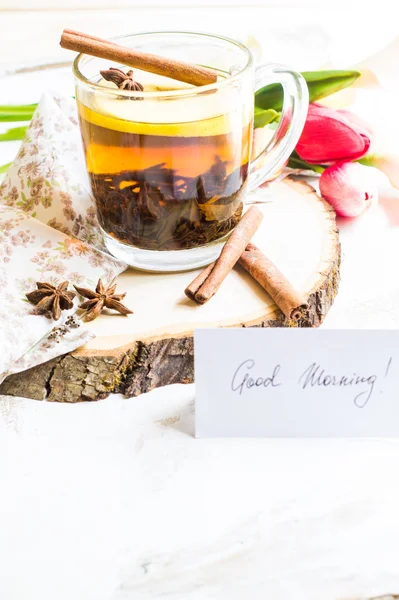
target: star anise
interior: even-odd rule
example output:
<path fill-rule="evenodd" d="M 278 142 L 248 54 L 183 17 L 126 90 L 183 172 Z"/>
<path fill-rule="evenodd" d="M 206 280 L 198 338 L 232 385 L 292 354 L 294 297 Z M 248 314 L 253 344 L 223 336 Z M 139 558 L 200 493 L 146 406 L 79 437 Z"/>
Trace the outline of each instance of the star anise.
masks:
<path fill-rule="evenodd" d="M 77 293 L 67 290 L 69 281 L 64 281 L 57 287 L 45 282 L 37 282 L 36 284 L 38 289 L 26 294 L 27 299 L 36 306 L 35 312 L 38 314 L 44 314 L 50 311 L 53 317 L 56 321 L 60 318 L 62 310 L 71 309 L 73 306 L 73 300 Z"/>
<path fill-rule="evenodd" d="M 104 308 L 107 308 L 115 310 L 123 315 L 133 314 L 134 313 L 120 302 L 126 295 L 126 293 L 119 294 L 115 294 L 116 287 L 115 278 L 106 288 L 100 278 L 95 290 L 95 291 L 85 288 L 74 286 L 78 293 L 88 299 L 79 305 L 79 308 L 85 310 L 84 319 L 86 321 L 91 321 L 98 317 Z"/>
<path fill-rule="evenodd" d="M 114 83 L 118 88 L 122 90 L 135 91 L 143 91 L 143 86 L 139 83 L 134 80 L 133 74 L 133 70 L 130 70 L 126 73 L 120 69 L 112 67 L 107 70 L 101 70 L 100 73 L 103 78 Z"/>

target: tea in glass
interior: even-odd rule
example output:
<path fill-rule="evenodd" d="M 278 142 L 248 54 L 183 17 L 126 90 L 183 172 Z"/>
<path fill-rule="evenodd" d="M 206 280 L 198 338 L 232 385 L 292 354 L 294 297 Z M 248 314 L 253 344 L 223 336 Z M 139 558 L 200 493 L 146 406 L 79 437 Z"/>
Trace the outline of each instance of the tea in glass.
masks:
<path fill-rule="evenodd" d="M 192 122 L 154 123 L 133 120 L 136 114 L 148 117 L 138 101 L 124 98 L 111 102 L 114 115 L 79 105 L 79 111 L 88 171 L 101 227 L 107 235 L 124 244 L 147 250 L 162 251 L 191 249 L 220 241 L 230 233 L 242 215 L 248 169 L 251 120 L 244 124 L 239 134 L 231 113 Z M 130 116 L 130 120 L 117 117 L 117 113 Z M 153 102 L 154 117 L 156 111 L 163 111 Z"/>

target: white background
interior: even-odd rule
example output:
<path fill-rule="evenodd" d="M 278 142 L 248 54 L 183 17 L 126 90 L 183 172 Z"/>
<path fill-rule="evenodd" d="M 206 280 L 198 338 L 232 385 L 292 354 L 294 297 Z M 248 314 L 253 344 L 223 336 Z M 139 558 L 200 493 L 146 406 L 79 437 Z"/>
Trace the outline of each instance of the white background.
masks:
<path fill-rule="evenodd" d="M 0 399 L 0 599 L 9 600 L 181 600 L 339 600 L 399 592 L 398 545 L 398 485 L 399 443 L 395 440 L 194 440 L 193 386 L 174 386 L 134 399 L 111 398 L 101 402 L 70 406 L 7 398 Z M 195 29 L 245 37 L 253 33 L 262 41 L 265 61 L 278 60 L 303 69 L 329 65 L 340 67 L 355 63 L 380 49 L 398 34 L 397 2 L 339 2 L 315 0 L 311 2 L 254 2 L 232 7 L 232 0 L 203 3 L 187 0 L 139 4 L 134 0 L 63 0 L 0 0 L 0 41 L 0 62 L 28 61 L 47 57 L 66 58 L 58 46 L 61 29 L 70 27 L 108 36 L 123 32 L 166 28 Z M 340 235 L 345 245 L 341 290 L 325 324 L 329 327 L 399 327 L 399 290 L 397 282 L 397 244 L 391 243 L 388 266 L 378 256 L 381 240 L 387 237 L 384 216 L 366 217 L 353 236 Z"/>
<path fill-rule="evenodd" d="M 279 8 L 281 9 L 297 7 L 314 9 L 315 8 L 324 8 L 329 11 L 339 7 L 347 8 L 349 4 L 356 6 L 360 9 L 364 9 L 368 6 L 372 7 L 374 3 L 369 0 L 283 0 L 249 0 L 247 3 L 242 0 L 174 0 L 149 0 L 146 2 L 142 0 L 115 0 L 113 3 L 108 0 L 0 0 L 0 8 L 10 9 L 14 10 L 21 9 L 65 9 L 78 8 L 76 9 L 89 8 L 96 9 L 103 8 L 114 9 L 123 7 L 125 8 L 140 7 L 153 8 L 165 7 L 172 10 L 176 7 L 199 7 L 244 6 L 249 10 L 253 7 L 267 7 L 272 9 Z M 389 4 L 389 0 L 385 0 L 385 4 Z M 377 5 L 381 8 L 381 2 Z"/>
<path fill-rule="evenodd" d="M 247 3 L 242 0 L 174 0 L 170 3 L 165 0 L 145 2 L 141 0 L 42 0 L 0 0 L 0 29 L 1 43 L 0 64 L 49 57 L 65 58 L 66 54 L 58 46 L 62 28 L 68 27 L 108 37 L 122 33 L 176 28 L 220 33 L 244 39 L 251 35 L 257 37 L 264 50 L 264 60 L 269 61 L 285 62 L 302 69 L 316 68 L 320 65 L 341 67 L 354 64 L 369 54 L 374 54 L 399 34 L 397 0 L 380 0 L 377 4 L 370 0 L 309 0 L 305 3 L 298 0 L 267 1 L 253 0 Z"/>

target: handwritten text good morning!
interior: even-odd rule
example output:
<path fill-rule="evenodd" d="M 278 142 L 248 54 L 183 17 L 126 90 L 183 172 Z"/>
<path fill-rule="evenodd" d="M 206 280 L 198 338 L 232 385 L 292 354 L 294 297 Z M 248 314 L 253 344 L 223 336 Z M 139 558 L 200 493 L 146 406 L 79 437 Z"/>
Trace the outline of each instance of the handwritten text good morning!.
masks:
<path fill-rule="evenodd" d="M 399 381 L 399 331 L 359 331 L 235 329 L 200 330 L 195 334 L 196 436 L 362 436 L 399 436 Z"/>

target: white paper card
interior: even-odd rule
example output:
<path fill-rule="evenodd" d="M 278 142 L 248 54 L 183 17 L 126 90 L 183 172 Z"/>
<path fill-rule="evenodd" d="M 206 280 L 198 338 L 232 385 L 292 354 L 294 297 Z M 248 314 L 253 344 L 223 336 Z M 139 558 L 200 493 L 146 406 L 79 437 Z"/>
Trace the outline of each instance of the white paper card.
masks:
<path fill-rule="evenodd" d="M 196 437 L 395 437 L 399 436 L 399 331 L 391 330 L 264 329 L 260 328 L 222 329 L 199 329 L 195 333 Z"/>

